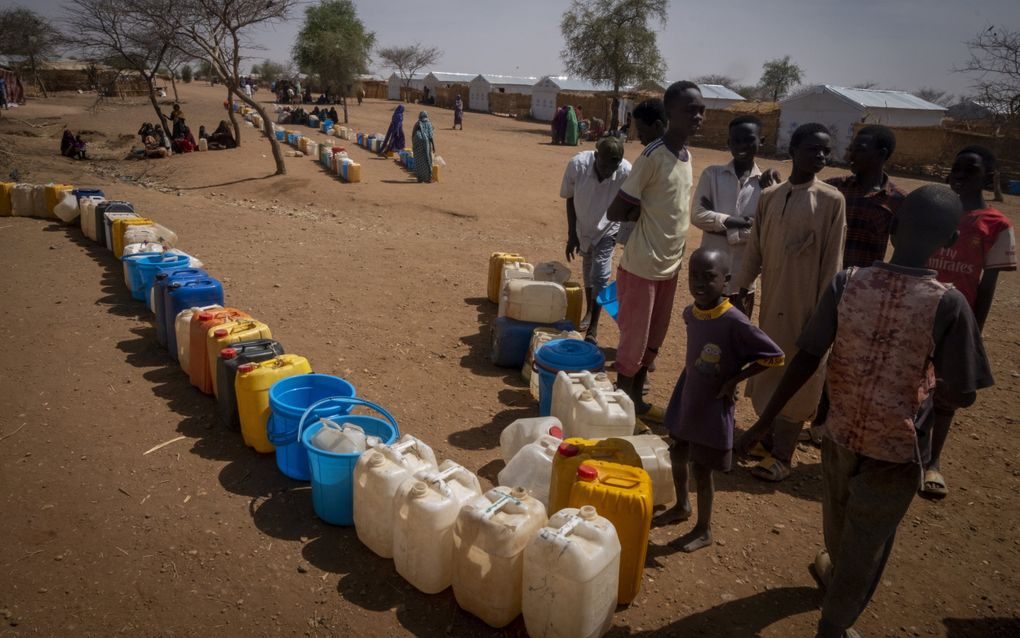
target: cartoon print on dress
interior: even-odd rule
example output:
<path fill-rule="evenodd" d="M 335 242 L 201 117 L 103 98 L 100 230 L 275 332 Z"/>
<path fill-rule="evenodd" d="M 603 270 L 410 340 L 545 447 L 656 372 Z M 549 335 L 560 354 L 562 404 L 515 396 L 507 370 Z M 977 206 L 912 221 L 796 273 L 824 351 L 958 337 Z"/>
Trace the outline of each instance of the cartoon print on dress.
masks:
<path fill-rule="evenodd" d="M 721 369 L 720 365 L 722 350 L 717 344 L 709 343 L 704 345 L 698 358 L 695 363 L 696 370 L 705 376 L 716 377 L 720 375 Z"/>

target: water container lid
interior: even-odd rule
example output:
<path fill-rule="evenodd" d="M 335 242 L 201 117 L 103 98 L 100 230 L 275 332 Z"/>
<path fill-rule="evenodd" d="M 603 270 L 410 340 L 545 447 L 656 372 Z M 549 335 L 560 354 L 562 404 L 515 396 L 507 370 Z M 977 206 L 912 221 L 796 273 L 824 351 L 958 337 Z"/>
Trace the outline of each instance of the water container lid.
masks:
<path fill-rule="evenodd" d="M 427 491 L 427 485 L 423 482 L 417 481 L 411 489 L 410 493 L 412 497 L 419 498 L 423 497 Z"/>
<path fill-rule="evenodd" d="M 590 505 L 585 505 L 580 508 L 578 513 L 581 518 L 587 520 L 592 520 L 597 517 L 597 512 L 595 507 Z"/>
<path fill-rule="evenodd" d="M 564 442 L 559 445 L 557 452 L 560 455 L 566 457 L 571 457 L 575 456 L 580 452 L 580 448 L 573 444 Z"/>
<path fill-rule="evenodd" d="M 563 438 L 563 434 L 562 429 L 558 426 L 553 426 L 549 428 L 548 433 L 551 436 L 561 439 Z"/>
<path fill-rule="evenodd" d="M 526 497 L 528 493 L 525 487 L 513 487 L 509 495 L 519 500 L 520 500 Z"/>
<path fill-rule="evenodd" d="M 238 353 L 235 348 L 223 348 L 220 352 L 220 357 L 223 359 L 233 359 L 237 357 Z"/>
<path fill-rule="evenodd" d="M 198 313 L 197 317 L 199 321 L 208 321 L 214 318 L 214 316 L 211 312 L 202 312 Z"/>
<path fill-rule="evenodd" d="M 247 363 L 238 367 L 237 372 L 242 374 L 250 372 L 255 370 L 259 365 L 255 363 Z"/>
<path fill-rule="evenodd" d="M 226 336 L 230 333 L 227 329 L 223 328 L 219 328 L 214 331 L 214 336 L 218 338 Z"/>
<path fill-rule="evenodd" d="M 598 477 L 598 473 L 597 469 L 591 466 L 582 464 L 578 467 L 577 474 L 577 479 L 585 481 L 595 481 Z"/>
<path fill-rule="evenodd" d="M 535 352 L 535 358 L 545 369 L 554 370 L 576 371 L 583 370 L 599 370 L 605 365 L 605 356 L 597 346 L 577 339 L 556 339 L 548 342 Z"/>

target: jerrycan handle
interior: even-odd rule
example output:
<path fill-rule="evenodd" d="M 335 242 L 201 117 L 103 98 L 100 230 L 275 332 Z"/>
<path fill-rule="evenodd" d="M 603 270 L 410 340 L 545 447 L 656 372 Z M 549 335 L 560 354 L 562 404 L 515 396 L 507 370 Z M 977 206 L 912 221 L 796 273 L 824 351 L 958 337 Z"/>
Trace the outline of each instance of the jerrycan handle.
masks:
<path fill-rule="evenodd" d="M 316 408 L 326 403 L 333 402 L 352 407 L 362 406 L 370 409 L 378 413 L 386 419 L 393 427 L 396 433 L 399 434 L 399 427 L 397 423 L 390 413 L 380 406 L 366 400 L 352 397 L 338 396 L 333 396 L 322 399 L 310 405 L 305 411 L 299 420 L 297 436 L 298 443 L 302 440 L 302 435 L 306 421 Z"/>
<path fill-rule="evenodd" d="M 512 504 L 518 507 L 523 507 L 523 502 L 513 493 L 524 488 L 513 488 L 513 492 L 509 493 L 501 493 L 501 496 L 484 510 L 483 515 L 483 519 L 489 519 L 506 506 Z"/>

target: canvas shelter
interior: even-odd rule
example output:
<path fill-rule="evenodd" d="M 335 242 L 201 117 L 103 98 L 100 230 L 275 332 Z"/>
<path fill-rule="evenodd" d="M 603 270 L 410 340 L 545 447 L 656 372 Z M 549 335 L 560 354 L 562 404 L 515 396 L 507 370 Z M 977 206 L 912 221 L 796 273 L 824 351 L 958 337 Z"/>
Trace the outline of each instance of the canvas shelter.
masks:
<path fill-rule="evenodd" d="M 470 81 L 469 109 L 477 111 L 486 112 L 490 111 L 489 97 L 490 93 L 513 93 L 523 95 L 531 95 L 533 87 L 538 78 L 533 77 L 527 77 L 490 74 L 479 74 Z"/>
<path fill-rule="evenodd" d="M 398 73 L 394 72 L 389 76 L 387 83 L 387 99 L 392 100 L 401 100 L 401 89 L 403 85 L 403 79 Z M 425 74 L 420 72 L 413 75 L 410 80 L 409 86 L 411 90 L 423 91 L 424 85 Z"/>
<path fill-rule="evenodd" d="M 797 127 L 804 123 L 817 122 L 827 127 L 833 139 L 833 159 L 842 162 L 853 136 L 855 124 L 880 124 L 893 127 L 926 127 L 939 126 L 946 114 L 946 107 L 929 102 L 903 91 L 849 88 L 829 85 L 818 85 L 805 92 L 786 98 L 780 102 L 781 111 L 778 138 L 778 149 L 787 150 L 790 137 Z"/>
<path fill-rule="evenodd" d="M 584 80 L 574 79 L 563 76 L 544 76 L 532 87 L 532 117 L 540 121 L 552 121 L 557 108 L 557 96 L 562 92 L 582 93 L 587 94 L 611 93 L 611 87 L 604 85 L 597 85 Z"/>
<path fill-rule="evenodd" d="M 423 86 L 429 89 L 430 94 L 436 95 L 437 89 L 449 87 L 453 85 L 468 85 L 476 74 L 451 72 L 434 71 L 426 74 L 424 78 Z"/>

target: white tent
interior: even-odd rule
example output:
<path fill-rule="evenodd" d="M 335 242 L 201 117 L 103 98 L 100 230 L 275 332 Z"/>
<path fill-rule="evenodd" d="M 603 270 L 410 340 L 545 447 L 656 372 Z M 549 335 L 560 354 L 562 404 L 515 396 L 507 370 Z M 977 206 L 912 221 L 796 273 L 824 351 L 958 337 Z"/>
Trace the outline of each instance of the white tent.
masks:
<path fill-rule="evenodd" d="M 559 93 L 565 91 L 585 93 L 607 93 L 612 90 L 604 85 L 596 85 L 586 81 L 574 79 L 563 76 L 546 76 L 533 85 L 532 94 L 532 117 L 541 121 L 552 121 L 555 114 L 557 97 Z"/>
<path fill-rule="evenodd" d="M 436 89 L 440 87 L 448 87 L 455 84 L 462 84 L 467 85 L 475 76 L 474 74 L 450 72 L 434 71 L 425 75 L 424 81 L 424 85 L 432 95 L 435 95 Z"/>
<path fill-rule="evenodd" d="M 722 85 L 708 84 L 700 84 L 698 85 L 707 109 L 724 109 L 739 102 L 746 101 L 744 97 L 732 90 Z"/>
<path fill-rule="evenodd" d="M 469 108 L 476 111 L 489 112 L 489 94 L 494 92 L 499 93 L 513 93 L 531 96 L 533 87 L 538 78 L 533 77 L 525 77 L 488 74 L 480 74 L 470 81 L 470 89 Z"/>
<path fill-rule="evenodd" d="M 403 79 L 398 73 L 394 72 L 389 77 L 387 81 L 388 85 L 387 90 L 387 99 L 392 100 L 401 100 L 401 89 L 403 85 Z M 409 85 L 411 89 L 423 91 L 425 75 L 421 73 L 416 73 L 411 77 Z"/>
<path fill-rule="evenodd" d="M 854 124 L 861 123 L 905 127 L 924 127 L 940 125 L 947 109 L 902 91 L 857 89 L 826 85 L 818 85 L 807 91 L 780 101 L 780 127 L 778 138 L 778 148 L 787 149 L 792 132 L 802 124 L 813 122 L 821 123 L 828 128 L 833 139 L 833 160 L 842 161 L 853 135 Z"/>

